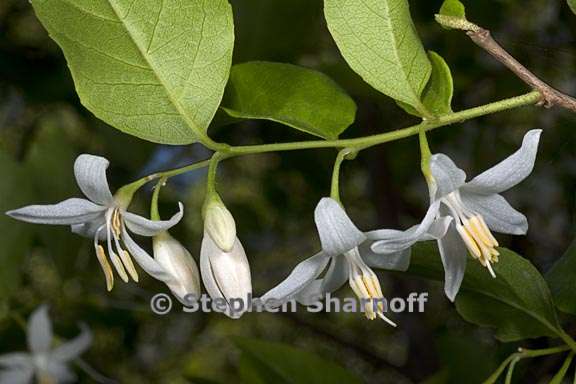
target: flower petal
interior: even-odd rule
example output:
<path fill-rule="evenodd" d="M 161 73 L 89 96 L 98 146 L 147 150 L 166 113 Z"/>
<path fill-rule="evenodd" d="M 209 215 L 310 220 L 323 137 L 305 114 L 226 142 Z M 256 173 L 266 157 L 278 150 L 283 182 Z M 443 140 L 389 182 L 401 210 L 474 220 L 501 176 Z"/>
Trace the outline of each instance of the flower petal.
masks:
<path fill-rule="evenodd" d="M 87 326 L 81 324 L 81 333 L 75 338 L 60 345 L 54 349 L 51 353 L 51 358 L 59 362 L 63 363 L 74 359 L 79 356 L 88 349 L 92 342 L 92 335 L 90 331 Z"/>
<path fill-rule="evenodd" d="M 53 335 L 51 322 L 48 313 L 48 305 L 42 305 L 32 313 L 28 321 L 27 332 L 28 345 L 30 350 L 33 354 L 40 354 L 47 353 L 51 348 Z"/>
<path fill-rule="evenodd" d="M 81 224 L 95 219 L 104 214 L 106 208 L 95 204 L 85 199 L 75 198 L 71 198 L 54 205 L 33 205 L 27 206 L 14 210 L 6 212 L 8 216 L 21 221 L 40 224 L 65 225 Z"/>
<path fill-rule="evenodd" d="M 367 238 L 374 241 L 371 248 L 374 253 L 388 254 L 401 251 L 411 246 L 418 241 L 430 239 L 429 232 L 438 232 L 438 228 L 444 226 L 446 218 L 437 218 L 440 206 L 440 201 L 435 201 L 430 206 L 425 216 L 420 224 L 412 227 L 405 231 L 388 229 L 371 231 L 366 233 Z"/>
<path fill-rule="evenodd" d="M 330 256 L 324 252 L 319 252 L 313 256 L 299 263 L 292 271 L 288 277 L 275 287 L 270 290 L 260 298 L 264 302 L 269 299 L 282 300 L 280 301 L 287 300 L 291 298 L 320 275 L 330 260 Z"/>
<path fill-rule="evenodd" d="M 411 259 L 411 248 L 407 248 L 401 251 L 387 254 L 376 253 L 371 250 L 370 243 L 372 243 L 368 241 L 359 248 L 362 258 L 369 267 L 378 268 L 387 270 L 404 271 L 408 270 Z"/>
<path fill-rule="evenodd" d="M 484 195 L 469 193 L 461 193 L 461 198 L 465 205 L 479 214 L 483 217 L 488 227 L 496 232 L 509 234 L 522 235 L 527 233 L 528 227 L 528 222 L 526 216 L 514 209 L 502 196 L 497 194 L 489 195 Z"/>
<path fill-rule="evenodd" d="M 540 138 L 542 130 L 536 129 L 525 134 L 521 148 L 513 154 L 498 164 L 482 173 L 464 185 L 463 190 L 483 194 L 490 194 L 499 193 L 509 189 L 524 180 L 533 170 Z"/>
<path fill-rule="evenodd" d="M 173 283 L 174 277 L 168 272 L 155 260 L 132 239 L 128 233 L 125 227 L 122 228 L 122 240 L 126 246 L 128 251 L 134 258 L 139 266 L 147 272 L 151 276 L 166 283 Z"/>
<path fill-rule="evenodd" d="M 435 198 L 438 199 L 454 191 L 459 188 L 465 183 L 466 177 L 466 173 L 455 165 L 455 164 L 446 154 L 433 154 L 430 160 L 430 167 L 432 175 L 434 179 L 436 189 Z"/>
<path fill-rule="evenodd" d="M 20 352 L 14 352 L 16 353 L 11 353 L 0 355 L 0 367 L 20 367 L 31 366 L 32 362 L 32 358 L 28 353 Z"/>
<path fill-rule="evenodd" d="M 32 366 L 28 367 L 23 367 L 2 371 L 0 371 L 0 384 L 28 384 L 32 382 L 33 376 L 34 371 Z"/>
<path fill-rule="evenodd" d="M 162 221 L 156 221 L 150 220 L 138 215 L 128 212 L 123 213 L 123 215 L 126 225 L 130 231 L 142 236 L 154 236 L 161 232 L 168 230 L 179 222 L 183 216 L 183 204 L 178 202 L 179 208 L 179 212 L 175 213 L 170 220 Z"/>
<path fill-rule="evenodd" d="M 323 279 L 317 279 L 312 281 L 295 294 L 294 297 L 295 300 L 302 305 L 307 306 L 314 304 L 321 300 L 325 297 L 326 293 L 323 289 Z"/>
<path fill-rule="evenodd" d="M 453 223 L 452 223 L 445 236 L 438 240 L 438 244 L 445 273 L 445 280 L 444 287 L 445 293 L 449 300 L 454 301 L 464 277 L 468 252 Z"/>
<path fill-rule="evenodd" d="M 49 380 L 46 380 L 46 382 L 69 383 L 77 382 L 77 378 L 76 374 L 65 365 L 60 362 L 52 360 L 49 360 L 45 370 L 43 374 L 47 375 Z M 39 382 L 45 382 L 40 380 Z"/>
<path fill-rule="evenodd" d="M 315 209 L 315 220 L 323 250 L 330 255 L 337 255 L 342 254 L 360 245 L 366 238 L 364 234 L 356 227 L 339 203 L 330 198 L 322 198 Z"/>
<path fill-rule="evenodd" d="M 109 161 L 102 157 L 87 154 L 78 155 L 74 165 L 74 171 L 77 183 L 83 193 L 93 202 L 104 205 L 110 205 L 113 201 L 113 197 L 110 191 L 107 179 L 106 172 L 109 165 Z"/>
<path fill-rule="evenodd" d="M 102 215 L 91 221 L 79 224 L 75 224 L 71 225 L 71 231 L 74 233 L 84 237 L 90 238 L 94 238 L 98 229 L 106 224 L 106 218 L 104 213 Z M 103 230 L 99 232 L 98 240 L 102 241 L 106 240 L 106 231 Z"/>
<path fill-rule="evenodd" d="M 344 285 L 349 278 L 349 264 L 346 258 L 342 256 L 332 257 L 332 260 L 326 274 L 322 279 L 322 285 L 321 289 L 324 295 L 326 293 L 331 293 L 337 290 Z"/>

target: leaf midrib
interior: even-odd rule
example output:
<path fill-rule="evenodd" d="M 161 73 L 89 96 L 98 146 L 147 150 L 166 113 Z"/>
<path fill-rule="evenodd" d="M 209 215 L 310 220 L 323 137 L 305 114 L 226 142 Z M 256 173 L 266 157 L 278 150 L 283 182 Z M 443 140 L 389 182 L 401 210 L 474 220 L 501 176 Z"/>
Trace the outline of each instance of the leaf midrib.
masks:
<path fill-rule="evenodd" d="M 106 0 L 114 12 L 119 21 L 124 27 L 133 44 L 136 46 L 140 54 L 162 87 L 171 104 L 175 107 L 179 114 L 184 120 L 189 127 L 199 139 L 199 140 L 204 141 L 210 140 L 205 132 L 199 128 L 197 124 L 191 119 L 182 107 L 176 97 L 171 93 L 170 89 L 157 71 L 155 66 L 153 66 L 144 50 L 140 45 L 135 37 L 133 32 L 130 27 L 129 23 L 125 23 L 125 18 L 122 18 L 118 10 L 115 6 L 113 0 Z M 158 17 L 158 23 L 163 9 L 163 0 L 162 2 Z M 155 37 L 152 35 L 151 40 Z"/>

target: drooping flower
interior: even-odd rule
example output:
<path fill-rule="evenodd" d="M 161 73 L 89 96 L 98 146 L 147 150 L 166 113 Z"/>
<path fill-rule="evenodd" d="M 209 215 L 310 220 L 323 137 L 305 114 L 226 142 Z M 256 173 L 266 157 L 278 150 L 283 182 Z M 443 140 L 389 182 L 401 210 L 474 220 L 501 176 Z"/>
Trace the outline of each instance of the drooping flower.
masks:
<path fill-rule="evenodd" d="M 490 231 L 508 234 L 521 235 L 527 233 L 528 225 L 526 217 L 511 206 L 500 194 L 518 184 L 531 173 L 535 162 L 541 130 L 530 130 L 524 137 L 521 148 L 503 161 L 467 182 L 465 172 L 457 167 L 449 157 L 443 154 L 434 154 L 429 161 L 432 178 L 430 185 L 430 194 L 431 204 L 422 223 L 404 232 L 380 234 L 381 240 L 374 243 L 371 249 L 376 253 L 403 250 L 412 246 L 415 242 L 425 240 L 424 235 L 434 223 L 445 217 L 451 217 L 452 221 L 446 234 L 437 241 L 445 271 L 445 293 L 450 300 L 454 300 L 464 277 L 467 256 L 468 252 L 483 265 L 495 277 L 492 265 L 498 261 L 498 243 Z"/>
<path fill-rule="evenodd" d="M 29 319 L 27 335 L 29 352 L 18 352 L 0 355 L 0 368 L 5 368 L 0 371 L 0 384 L 29 384 L 35 377 L 37 383 L 67 383 L 76 381 L 76 375 L 69 369 L 68 364 L 82 354 L 90 345 L 92 341 L 92 334 L 86 326 L 82 326 L 81 334 L 74 339 L 52 348 L 53 342 L 52 326 L 48 314 L 48 307 L 43 305 L 32 313 Z"/>
<path fill-rule="evenodd" d="M 162 281 L 169 281 L 172 277 L 159 264 L 136 244 L 129 234 L 129 231 L 142 236 L 153 236 L 172 227 L 179 222 L 183 214 L 183 206 L 179 203 L 179 212 L 167 221 L 152 221 L 127 211 L 133 195 L 120 190 L 112 196 L 105 173 L 110 163 L 105 158 L 82 153 L 75 161 L 74 172 L 78 186 L 87 198 L 71 198 L 54 205 L 32 205 L 7 212 L 7 215 L 19 220 L 31 223 L 62 225 L 70 225 L 73 232 L 86 237 L 93 238 L 95 251 L 106 278 L 107 289 L 111 290 L 114 283 L 114 276 L 107 257 L 108 256 L 122 281 L 128 282 L 130 276 L 134 281 L 138 281 L 138 275 L 130 256 L 150 275 Z M 106 250 L 99 242 L 106 242 Z"/>
<path fill-rule="evenodd" d="M 362 233 L 355 225 L 338 202 L 331 198 L 322 198 L 315 209 L 315 220 L 321 243 L 322 250 L 313 256 L 299 263 L 285 280 L 262 296 L 261 301 L 266 302 L 272 299 L 281 302 L 291 299 L 295 299 L 306 305 L 316 301 L 328 293 L 332 293 L 341 287 L 347 281 L 364 306 L 364 311 L 367 318 L 372 320 L 378 317 L 395 326 L 393 322 L 384 315 L 383 296 L 379 280 L 371 267 L 400 270 L 405 270 L 407 266 L 405 260 L 409 260 L 410 249 L 406 248 L 398 252 L 389 252 L 385 255 L 376 254 L 370 251 L 369 245 L 373 240 L 378 238 L 375 232 Z M 327 269 L 326 273 L 322 278 L 318 277 Z"/>
<path fill-rule="evenodd" d="M 220 300 L 224 299 L 227 305 L 226 314 L 233 318 L 239 318 L 248 308 L 252 289 L 250 268 L 246 253 L 240 241 L 236 235 L 235 225 L 232 216 L 222 202 L 210 203 L 206 210 L 204 235 L 201 246 L 200 265 L 202 279 L 205 287 L 212 299 Z M 221 206 L 209 208 L 213 204 Z"/>
<path fill-rule="evenodd" d="M 173 280 L 165 282 L 175 296 L 184 304 L 189 304 L 190 296 L 199 297 L 200 293 L 200 277 L 197 265 L 193 257 L 184 246 L 167 232 L 162 232 L 153 237 L 153 243 L 154 259 L 169 273 L 173 276 Z"/>

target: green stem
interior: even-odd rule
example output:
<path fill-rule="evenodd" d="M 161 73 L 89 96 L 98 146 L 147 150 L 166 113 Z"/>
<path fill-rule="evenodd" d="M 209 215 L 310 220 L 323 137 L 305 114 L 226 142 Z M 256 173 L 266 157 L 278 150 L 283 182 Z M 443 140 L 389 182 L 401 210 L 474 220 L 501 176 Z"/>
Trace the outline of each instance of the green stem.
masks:
<path fill-rule="evenodd" d="M 341 203 L 340 197 L 339 186 L 339 180 L 341 167 L 342 163 L 348 155 L 352 153 L 351 149 L 346 148 L 338 152 L 334 165 L 333 169 L 331 185 L 331 192 L 330 194 L 331 198 Z"/>
<path fill-rule="evenodd" d="M 430 159 L 432 155 L 429 146 L 425 130 L 421 129 L 419 133 L 419 138 L 421 157 L 421 168 L 422 172 L 425 177 L 427 182 L 430 184 L 432 180 L 430 165 Z"/>
<path fill-rule="evenodd" d="M 409 137 L 441 127 L 463 122 L 470 119 L 494 113 L 519 107 L 538 103 L 542 97 L 538 91 L 533 91 L 525 94 L 480 106 L 449 114 L 432 120 L 426 120 L 419 124 L 399 130 L 358 138 L 326 141 L 322 140 L 245 146 L 218 146 L 218 161 L 237 156 L 271 152 L 325 148 L 349 148 L 355 151 L 359 151 L 377 145 Z M 123 187 L 130 192 L 133 193 L 146 183 L 161 177 L 168 178 L 210 165 L 211 159 L 163 172 L 156 173 L 145 177 Z"/>
<path fill-rule="evenodd" d="M 160 220 L 160 217 L 158 207 L 158 202 L 160 190 L 165 184 L 167 179 L 166 177 L 161 177 L 157 183 L 154 189 L 151 201 L 151 210 L 150 214 L 151 220 L 158 221 Z"/>
<path fill-rule="evenodd" d="M 571 347 L 567 345 L 563 345 L 561 346 L 537 350 L 531 350 L 527 349 L 519 348 L 518 352 L 511 354 L 507 359 L 503 361 L 497 369 L 493 372 L 491 376 L 486 379 L 482 384 L 492 384 L 496 382 L 499 377 L 506 369 L 509 365 L 516 364 L 520 360 L 524 358 L 532 358 L 550 355 L 560 353 L 571 350 Z M 509 371 L 511 376 L 510 369 Z"/>

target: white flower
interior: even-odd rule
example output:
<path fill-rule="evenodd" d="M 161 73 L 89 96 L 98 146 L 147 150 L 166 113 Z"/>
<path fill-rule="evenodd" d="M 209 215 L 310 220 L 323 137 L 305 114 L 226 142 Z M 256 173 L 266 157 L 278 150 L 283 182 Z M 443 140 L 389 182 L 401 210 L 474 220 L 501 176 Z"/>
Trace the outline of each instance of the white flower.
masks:
<path fill-rule="evenodd" d="M 223 209 L 206 209 L 205 229 L 201 249 L 200 264 L 202 279 L 209 294 L 215 300 L 225 300 L 227 304 L 226 314 L 233 318 L 239 318 L 248 307 L 248 301 L 252 293 L 251 274 L 248 260 L 244 249 L 240 241 L 236 236 L 235 224 L 231 215 L 226 220 L 228 210 L 224 207 Z M 228 247 L 229 238 L 233 235 L 232 244 Z M 214 219 L 211 215 L 219 216 Z M 207 228 L 210 222 L 210 230 Z"/>
<path fill-rule="evenodd" d="M 81 334 L 74 339 L 52 348 L 53 339 L 51 322 L 48 316 L 48 307 L 43 305 L 31 314 L 28 324 L 28 341 L 29 353 L 21 352 L 0 355 L 0 367 L 6 369 L 0 371 L 0 384 L 30 384 L 35 376 L 38 383 L 64 383 L 76 381 L 76 376 L 68 367 L 68 363 L 83 353 L 91 345 L 92 337 L 87 327 L 83 326 Z"/>
<path fill-rule="evenodd" d="M 446 235 L 437 240 L 445 271 L 445 293 L 450 300 L 454 300 L 463 280 L 468 252 L 495 276 L 492 265 L 498 261 L 498 243 L 490 231 L 519 235 L 527 233 L 528 225 L 526 217 L 512 207 L 500 194 L 516 185 L 526 178 L 532 171 L 535 161 L 541 130 L 531 130 L 525 135 L 521 148 L 503 161 L 466 183 L 466 173 L 457 167 L 449 157 L 443 154 L 436 154 L 431 157 L 430 166 L 433 179 L 430 187 L 431 205 L 422 223 L 404 232 L 396 232 L 385 235 L 380 234 L 381 241 L 377 241 L 371 246 L 375 253 L 405 250 L 417 241 L 427 240 L 425 233 L 440 220 L 448 217 L 452 219 Z"/>
<path fill-rule="evenodd" d="M 189 304 L 187 296 L 192 295 L 196 297 L 200 296 L 200 278 L 197 264 L 187 249 L 167 232 L 162 232 L 153 238 L 154 259 L 169 273 L 173 276 L 173 280 L 165 282 L 176 297 L 184 304 Z"/>
<path fill-rule="evenodd" d="M 114 281 L 113 274 L 104 249 L 98 241 L 106 241 L 108 255 L 121 279 L 127 283 L 129 274 L 134 281 L 138 281 L 138 275 L 130 257 L 135 257 L 137 263 L 150 275 L 160 280 L 168 281 L 171 277 L 158 263 L 137 245 L 129 235 L 128 230 L 141 236 L 153 236 L 172 227 L 179 222 L 183 214 L 183 206 L 179 203 L 179 212 L 167 221 L 153 221 L 126 211 L 132 196 L 119 192 L 114 197 L 109 189 L 106 173 L 109 163 L 105 158 L 84 154 L 75 159 L 74 170 L 78 186 L 87 198 L 71 198 L 54 205 L 34 205 L 7 212 L 9 216 L 22 221 L 33 223 L 61 225 L 70 225 L 73 232 L 94 239 L 94 248 L 105 275 L 108 290 L 112 289 Z"/>
<path fill-rule="evenodd" d="M 363 301 L 366 318 L 373 319 L 379 317 L 395 327 L 395 324 L 384 315 L 382 299 L 383 295 L 379 281 L 371 267 L 401 270 L 405 270 L 408 266 L 406 262 L 409 258 L 410 249 L 405 249 L 400 252 L 389 252 L 385 255 L 377 255 L 370 251 L 369 245 L 375 237 L 374 232 L 362 233 L 353 223 L 339 203 L 330 198 L 322 198 L 315 209 L 315 220 L 322 247 L 320 252 L 298 264 L 285 280 L 265 294 L 261 299 L 265 302 L 272 299 L 282 302 L 294 298 L 303 304 L 309 304 L 317 300 L 326 294 L 336 291 L 347 281 L 357 296 Z M 318 278 L 327 267 L 327 271 L 322 278 Z"/>

